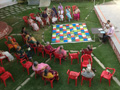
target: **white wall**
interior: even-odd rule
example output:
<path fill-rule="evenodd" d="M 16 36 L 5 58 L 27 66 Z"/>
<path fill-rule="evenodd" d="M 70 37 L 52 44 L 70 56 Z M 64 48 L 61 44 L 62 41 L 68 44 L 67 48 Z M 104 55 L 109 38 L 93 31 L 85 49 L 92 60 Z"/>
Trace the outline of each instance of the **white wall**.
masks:
<path fill-rule="evenodd" d="M 9 3 L 13 1 L 14 0 L 0 0 L 0 3 L 1 5 L 5 3 Z"/>

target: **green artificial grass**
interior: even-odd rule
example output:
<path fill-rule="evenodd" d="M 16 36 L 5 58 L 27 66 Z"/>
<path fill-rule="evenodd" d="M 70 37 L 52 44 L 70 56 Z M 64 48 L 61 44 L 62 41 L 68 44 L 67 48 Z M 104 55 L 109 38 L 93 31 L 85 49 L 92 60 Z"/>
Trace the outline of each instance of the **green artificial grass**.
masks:
<path fill-rule="evenodd" d="M 80 70 L 80 64 L 77 64 L 77 60 L 73 60 L 73 65 L 71 65 L 71 61 L 67 58 L 67 60 L 66 61 L 62 60 L 62 65 L 59 64 L 59 60 L 56 60 L 56 62 L 54 62 L 54 57 L 51 58 L 53 59 L 47 62 L 51 67 L 54 70 L 58 71 L 59 75 L 60 78 L 58 82 L 56 81 L 53 82 L 53 89 L 51 89 L 50 83 L 48 81 L 46 86 L 44 85 L 44 81 L 42 80 L 40 76 L 37 75 L 37 79 L 35 79 L 35 76 L 31 77 L 28 75 L 26 69 L 25 69 L 24 73 L 23 70 L 22 65 L 15 60 L 11 62 L 6 61 L 8 60 L 3 60 L 3 65 L 6 71 L 8 71 L 12 74 L 14 79 L 15 79 L 15 82 L 14 82 L 10 79 L 6 80 L 7 87 L 5 87 L 3 83 L 0 83 L 0 90 L 14 90 L 19 86 L 29 77 L 30 79 L 31 80 L 20 89 L 20 90 L 66 90 L 89 90 L 87 89 L 96 90 L 119 90 L 120 88 L 112 79 L 110 88 L 109 85 L 108 80 L 104 79 L 102 79 L 102 83 L 100 85 L 100 77 L 101 73 L 103 70 L 97 63 L 93 58 L 93 68 L 95 68 L 97 70 L 96 75 L 93 80 L 92 83 L 91 87 L 89 87 L 89 82 L 87 81 L 83 81 L 83 86 L 81 86 L 81 75 L 79 80 L 78 81 L 77 86 L 75 86 L 75 82 L 74 80 L 70 80 L 69 85 L 67 83 L 68 76 L 67 74 L 67 70 L 70 69 L 70 70 L 79 72 Z M 76 50 L 80 51 L 82 48 L 86 48 L 88 44 L 91 44 L 97 49 L 93 50 L 93 54 L 107 67 L 115 68 L 116 69 L 115 76 L 120 80 L 119 74 L 120 70 L 120 65 L 114 52 L 109 43 L 103 44 L 99 47 L 97 47 L 101 44 L 98 40 L 98 37 L 96 37 L 96 42 L 77 43 L 67 44 L 62 44 L 63 45 L 65 50 Z M 79 21 L 72 21 L 69 23 L 86 23 L 88 29 L 93 40 L 93 35 L 91 32 L 91 28 L 94 28 L 101 27 L 101 26 L 93 9 L 93 2 L 83 1 L 81 2 L 62 2 L 62 4 L 65 8 L 66 5 L 72 6 L 73 5 L 77 5 L 79 8 L 81 12 L 81 14 L 80 12 L 81 17 Z M 13 32 L 10 34 L 19 34 L 21 31 L 21 29 L 24 25 L 25 27 L 24 22 L 22 19 L 23 16 L 29 16 L 30 13 L 37 13 L 37 5 L 36 8 L 34 8 L 24 11 L 21 13 L 17 13 L 1 20 L 7 22 L 11 27 L 15 22 L 19 21 L 19 23 L 14 26 L 13 27 Z M 42 32 L 44 32 L 44 37 L 45 41 L 51 41 L 52 29 L 52 24 L 49 28 L 47 25 L 44 29 L 41 29 L 37 32 L 32 31 L 32 29 L 28 26 L 26 26 L 27 31 L 32 34 L 35 38 L 43 44 L 41 36 L 42 36 Z M 44 62 L 48 59 L 49 59 L 49 56 L 43 58 L 41 54 L 38 57 L 37 54 L 33 56 L 33 61 Z M 22 46 L 24 45 L 24 44 L 20 35 L 14 35 L 14 36 L 19 44 Z M 0 40 L 0 50 L 8 50 L 4 43 L 5 39 L 1 39 L 3 40 Z M 50 6 L 50 8 L 54 5 L 57 7 L 59 3 L 57 2 L 52 2 Z M 27 7 L 34 7 L 32 6 L 22 5 L 18 5 L 20 9 L 20 7 L 26 8 Z M 62 24 L 67 23 L 69 22 L 58 22 L 58 24 Z M 57 45 L 52 45 L 53 47 L 57 47 L 61 44 L 55 44 Z M 11 50 L 11 52 L 14 56 L 15 51 L 16 50 Z M 85 19 L 88 14 L 90 15 L 86 21 Z M 30 74 L 34 73 L 33 72 L 31 68 L 30 70 Z M 101 0 L 97 0 L 97 2 L 95 3 L 102 2 Z M 6 6 L 6 8 L 0 9 L 1 10 L 6 10 L 7 8 Z M 15 7 L 14 5 L 9 7 L 8 8 Z M 81 55 L 81 53 L 79 57 L 80 59 Z"/>

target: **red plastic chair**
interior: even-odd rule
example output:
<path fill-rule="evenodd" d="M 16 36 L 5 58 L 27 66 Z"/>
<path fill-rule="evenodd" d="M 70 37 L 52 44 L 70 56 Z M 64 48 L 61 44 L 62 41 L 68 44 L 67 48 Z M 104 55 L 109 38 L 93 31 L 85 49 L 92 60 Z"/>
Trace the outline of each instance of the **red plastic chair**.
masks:
<path fill-rule="evenodd" d="M 11 49 L 15 47 L 11 44 L 8 44 L 6 40 L 5 43 L 5 45 L 8 47 L 9 53 Z M 9 48 L 10 45 L 12 48 Z"/>
<path fill-rule="evenodd" d="M 60 66 L 61 64 L 61 59 L 63 58 L 65 61 L 65 56 L 64 58 L 62 54 L 54 53 L 55 57 L 54 58 L 54 63 L 57 57 L 58 58 L 60 62 Z"/>
<path fill-rule="evenodd" d="M 0 74 L 4 73 L 5 71 L 4 67 L 0 67 Z"/>
<path fill-rule="evenodd" d="M 51 50 L 44 49 L 45 51 L 45 57 L 47 53 L 50 57 L 50 61 L 51 60 L 52 52 L 49 51 Z"/>
<path fill-rule="evenodd" d="M 23 19 L 26 25 L 28 25 L 28 17 L 27 16 L 23 16 Z"/>
<path fill-rule="evenodd" d="M 41 52 L 43 57 L 44 57 L 44 49 L 40 47 L 37 47 L 37 53 L 39 57 L 39 52 Z"/>
<path fill-rule="evenodd" d="M 16 42 L 16 39 L 12 36 L 10 36 L 14 42 Z M 8 38 L 9 36 L 5 36 L 5 38 L 8 42 Z"/>
<path fill-rule="evenodd" d="M 32 67 L 33 63 L 29 61 L 26 61 L 26 59 L 22 60 L 19 62 L 21 63 L 23 67 L 23 72 L 25 67 L 27 70 L 28 76 L 29 74 L 29 68 Z M 25 63 L 24 64 L 24 62 L 25 62 Z"/>
<path fill-rule="evenodd" d="M 11 73 L 7 71 L 3 73 L 0 77 L 1 81 L 3 81 L 6 88 L 6 81 L 10 76 L 14 82 L 14 79 Z"/>
<path fill-rule="evenodd" d="M 74 79 L 75 81 L 75 86 L 77 86 L 77 78 L 80 77 L 80 72 L 70 71 L 69 68 L 67 72 L 68 76 L 68 85 L 69 83 L 69 79 Z"/>
<path fill-rule="evenodd" d="M 6 59 L 10 62 L 7 56 L 5 55 L 0 54 L 0 59 L 1 65 L 3 65 L 2 60 Z"/>
<path fill-rule="evenodd" d="M 111 79 L 115 72 L 115 69 L 113 68 L 106 67 L 106 68 L 102 73 L 100 79 L 100 83 L 102 80 L 102 78 L 108 79 L 109 83 L 109 87 L 110 85 Z M 107 71 L 108 69 L 111 70 L 113 70 L 113 72 L 111 73 Z"/>
<path fill-rule="evenodd" d="M 71 57 L 71 66 L 72 64 L 73 59 L 77 59 L 78 65 L 79 63 L 79 54 L 81 53 L 78 52 L 76 53 L 72 53 L 70 54 L 69 52 L 69 60 Z"/>
<path fill-rule="evenodd" d="M 30 47 L 34 49 L 34 53 L 36 54 L 36 49 L 38 48 L 34 45 L 36 44 L 29 43 Z"/>
<path fill-rule="evenodd" d="M 22 33 L 21 35 L 23 40 L 26 45 L 26 39 L 24 35 Z"/>
<path fill-rule="evenodd" d="M 15 53 L 14 55 L 15 55 L 17 59 L 17 64 L 19 59 L 21 61 L 26 58 L 28 61 L 28 58 L 26 54 L 25 55 L 23 58 L 19 58 L 21 57 Z"/>
<path fill-rule="evenodd" d="M 35 16 L 35 14 L 34 13 L 30 13 L 30 17 L 34 20 L 36 19 Z"/>
<path fill-rule="evenodd" d="M 74 11 L 74 9 L 78 6 L 74 5 L 72 7 L 72 11 Z M 74 14 L 73 16 L 74 21 L 75 19 Z M 80 18 L 80 12 L 79 14 L 79 20 Z"/>
<path fill-rule="evenodd" d="M 83 81 L 84 80 L 90 81 L 89 82 L 89 87 L 91 87 L 91 80 L 92 82 L 93 78 L 87 78 L 83 76 L 82 75 L 81 85 L 82 87 Z"/>
<path fill-rule="evenodd" d="M 37 23 L 39 27 L 39 29 L 41 25 L 39 21 L 37 21 Z"/>
<path fill-rule="evenodd" d="M 66 14 L 66 7 L 68 7 L 71 11 L 71 7 L 70 6 L 66 6 L 65 9 L 65 16 Z M 71 16 L 72 18 L 72 13 L 70 11 Z M 67 17 L 66 15 L 66 19 L 67 21 Z"/>
<path fill-rule="evenodd" d="M 91 66 L 92 69 L 92 62 L 93 64 L 92 57 L 90 55 L 86 54 L 85 54 L 81 56 L 81 70 L 82 72 L 82 67 L 87 67 L 87 66 L 89 63 L 90 60 Z"/>
<path fill-rule="evenodd" d="M 53 82 L 55 79 L 56 78 L 51 78 L 49 79 L 42 77 L 42 80 L 44 80 L 44 84 L 46 85 L 46 81 L 49 81 L 51 84 L 51 88 L 53 88 Z"/>

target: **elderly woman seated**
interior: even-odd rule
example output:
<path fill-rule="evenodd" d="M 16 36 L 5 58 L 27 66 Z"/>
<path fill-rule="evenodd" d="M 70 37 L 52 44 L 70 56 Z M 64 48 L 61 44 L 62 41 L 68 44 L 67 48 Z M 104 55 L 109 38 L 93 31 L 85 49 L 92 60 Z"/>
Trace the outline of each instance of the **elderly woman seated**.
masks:
<path fill-rule="evenodd" d="M 75 20 L 79 20 L 80 16 L 80 9 L 79 11 L 78 7 L 76 7 L 73 12 L 73 15 Z"/>
<path fill-rule="evenodd" d="M 13 48 L 17 49 L 18 48 L 16 47 L 20 45 L 13 39 L 12 38 L 10 35 L 8 38 L 7 44 L 8 42 L 8 46 L 9 48 Z"/>
<path fill-rule="evenodd" d="M 46 79 L 54 79 L 59 80 L 59 75 L 57 71 L 53 70 L 51 70 L 45 69 L 43 73 L 42 72 L 42 77 L 44 77 Z"/>
<path fill-rule="evenodd" d="M 67 52 L 64 50 L 62 45 L 58 47 L 55 51 L 55 53 L 62 54 L 64 56 L 61 58 L 66 58 L 67 56 Z"/>
<path fill-rule="evenodd" d="M 51 51 L 49 52 L 54 52 L 56 49 L 51 46 L 49 42 L 47 42 L 45 48 L 46 49 Z"/>
<path fill-rule="evenodd" d="M 94 47 L 92 45 L 88 45 L 86 49 L 82 49 L 82 55 L 85 54 L 91 54 L 93 50 L 92 48 Z"/>
<path fill-rule="evenodd" d="M 69 23 L 72 18 L 70 12 L 71 14 L 71 10 L 67 7 L 66 8 L 66 15 L 68 18 Z"/>
<path fill-rule="evenodd" d="M 88 64 L 86 69 L 83 69 L 81 75 L 87 78 L 93 78 L 95 75 L 91 68 L 91 66 L 92 65 Z"/>
<path fill-rule="evenodd" d="M 38 72 L 39 72 L 39 75 L 42 76 L 42 72 L 43 73 L 45 69 L 50 70 L 51 70 L 51 68 L 48 64 L 42 63 L 38 64 L 38 63 L 39 62 L 35 61 L 32 67 L 33 71 Z"/>
<path fill-rule="evenodd" d="M 14 59 L 14 57 L 7 51 L 1 51 L 0 49 L 0 59 L 2 59 L 6 58 L 10 61 L 13 61 Z"/>

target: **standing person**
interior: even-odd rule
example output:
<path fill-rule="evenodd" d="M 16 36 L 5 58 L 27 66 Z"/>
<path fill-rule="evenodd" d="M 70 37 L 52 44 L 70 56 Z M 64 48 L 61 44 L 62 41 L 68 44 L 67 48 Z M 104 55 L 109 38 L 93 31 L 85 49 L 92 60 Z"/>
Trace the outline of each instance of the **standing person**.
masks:
<path fill-rule="evenodd" d="M 60 9 L 64 14 L 64 10 L 63 7 L 61 3 L 59 3 L 58 9 Z"/>
<path fill-rule="evenodd" d="M 55 13 L 58 18 L 58 15 L 56 7 L 55 8 L 54 4 L 52 9 Z"/>
<path fill-rule="evenodd" d="M 71 11 L 67 6 L 66 9 L 66 15 L 68 18 L 69 23 L 72 18 L 70 13 Z"/>
<path fill-rule="evenodd" d="M 42 15 L 43 19 L 44 18 L 46 22 L 46 24 L 50 25 L 49 17 L 48 16 L 45 10 Z"/>
<path fill-rule="evenodd" d="M 39 14 L 36 15 L 36 19 L 42 26 L 43 28 L 44 26 L 44 24 Z"/>
<path fill-rule="evenodd" d="M 51 13 L 51 17 L 53 25 L 54 24 L 57 22 L 57 17 L 54 11 L 52 9 Z"/>
<path fill-rule="evenodd" d="M 104 44 L 110 36 L 111 37 L 112 37 L 114 33 L 114 26 L 113 28 L 112 24 L 108 25 L 110 26 L 108 32 L 107 31 L 104 35 L 103 33 L 103 37 L 102 40 Z"/>
<path fill-rule="evenodd" d="M 64 17 L 63 13 L 64 15 L 64 13 L 59 7 L 58 12 L 58 16 L 60 17 L 57 17 L 61 20 L 59 21 L 63 21 Z"/>
<path fill-rule="evenodd" d="M 80 16 L 80 9 L 77 8 L 79 7 L 76 7 L 73 12 L 73 17 L 74 15 L 75 20 L 79 20 Z"/>

